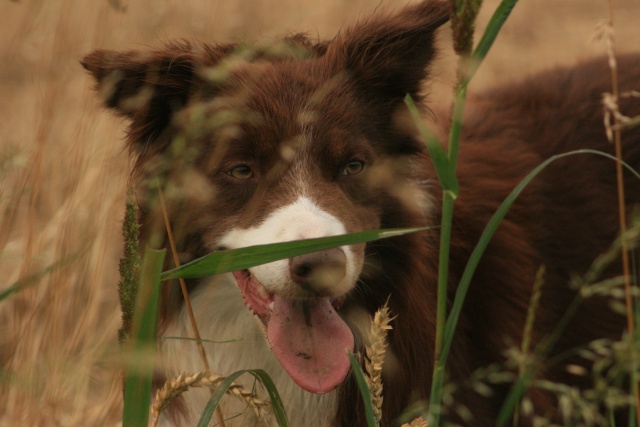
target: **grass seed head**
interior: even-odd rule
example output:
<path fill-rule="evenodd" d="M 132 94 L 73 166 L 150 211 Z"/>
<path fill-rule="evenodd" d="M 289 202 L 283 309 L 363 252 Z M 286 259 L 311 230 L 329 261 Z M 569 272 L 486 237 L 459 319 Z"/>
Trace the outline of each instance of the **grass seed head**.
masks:
<path fill-rule="evenodd" d="M 219 386 L 225 379 L 225 377 L 205 371 L 193 374 L 183 373 L 176 377 L 166 381 L 162 388 L 156 392 L 155 401 L 152 406 L 153 424 L 154 427 L 158 425 L 160 415 L 164 409 L 166 409 L 172 400 L 178 397 L 191 388 L 198 387 L 207 387 L 212 390 Z M 270 417 L 270 403 L 260 399 L 251 391 L 236 383 L 232 383 L 226 393 L 244 402 L 253 409 L 259 419 L 266 423 Z"/>
<path fill-rule="evenodd" d="M 369 387 L 372 396 L 374 415 L 379 422 L 382 416 L 382 404 L 383 400 L 382 391 L 383 387 L 382 382 L 382 371 L 387 343 L 386 338 L 388 331 L 391 329 L 390 322 L 394 319 L 390 317 L 390 310 L 386 304 L 375 313 L 371 325 L 366 349 L 365 366 L 365 378 Z"/>

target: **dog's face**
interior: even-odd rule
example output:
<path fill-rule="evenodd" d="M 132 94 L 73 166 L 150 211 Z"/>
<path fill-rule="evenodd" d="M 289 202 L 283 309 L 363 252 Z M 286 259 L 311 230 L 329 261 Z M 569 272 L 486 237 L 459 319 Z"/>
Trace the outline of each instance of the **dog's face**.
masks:
<path fill-rule="evenodd" d="M 97 51 L 87 56 L 82 63 L 94 75 L 105 103 L 130 119 L 129 144 L 139 155 L 135 174 L 142 183 L 161 177 L 173 207 L 169 216 L 176 222 L 179 247 L 186 261 L 205 252 L 269 243 L 328 236 L 392 226 L 416 225 L 394 216 L 400 204 L 420 219 L 428 198 L 421 186 L 424 178 L 416 169 L 416 158 L 423 150 L 407 123 L 403 98 L 407 93 L 418 99 L 420 86 L 433 53 L 433 31 L 448 19 L 448 7 L 440 2 L 420 4 L 391 19 L 372 19 L 326 43 L 312 44 L 300 35 L 267 47 L 171 45 L 152 53 Z M 366 246 L 352 245 L 280 261 L 233 273 L 241 293 L 266 333 L 270 346 L 287 373 L 304 389 L 318 393 L 329 392 L 342 382 L 350 366 L 344 348 L 353 349 L 353 335 L 337 311 L 362 278 Z M 140 197 L 145 210 L 154 209 L 146 194 Z"/>

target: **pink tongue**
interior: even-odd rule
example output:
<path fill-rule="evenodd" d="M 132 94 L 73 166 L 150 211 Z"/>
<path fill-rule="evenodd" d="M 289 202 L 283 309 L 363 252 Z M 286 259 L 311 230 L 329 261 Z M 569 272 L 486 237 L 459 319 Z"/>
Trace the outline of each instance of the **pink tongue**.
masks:
<path fill-rule="evenodd" d="M 330 392 L 342 383 L 350 368 L 350 364 L 345 349 L 353 351 L 354 343 L 352 332 L 336 312 L 328 298 L 318 298 L 311 300 L 286 299 L 279 296 L 274 296 L 274 306 L 267 327 L 267 336 L 273 351 L 280 363 L 294 381 L 303 389 L 318 394 Z"/>

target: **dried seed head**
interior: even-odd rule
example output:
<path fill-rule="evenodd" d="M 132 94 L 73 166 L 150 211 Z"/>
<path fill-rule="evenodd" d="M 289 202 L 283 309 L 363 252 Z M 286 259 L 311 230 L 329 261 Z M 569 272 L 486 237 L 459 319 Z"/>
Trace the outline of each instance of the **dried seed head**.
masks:
<path fill-rule="evenodd" d="M 382 404 L 383 400 L 382 391 L 382 369 L 387 344 L 386 339 L 387 331 L 391 329 L 390 322 L 394 319 L 390 317 L 390 311 L 386 304 L 376 312 L 372 321 L 366 349 L 365 366 L 365 378 L 371 393 L 375 418 L 380 422 L 382 415 Z"/>
<path fill-rule="evenodd" d="M 156 427 L 158 423 L 160 414 L 169 404 L 174 399 L 192 387 L 206 387 L 214 389 L 220 385 L 226 378 L 206 371 L 194 374 L 183 373 L 173 379 L 167 380 L 162 388 L 157 391 L 155 401 L 152 406 L 153 422 L 152 426 Z M 270 402 L 257 398 L 255 394 L 238 384 L 232 383 L 226 392 L 249 405 L 254 411 L 260 420 L 267 422 L 271 414 L 271 410 Z"/>

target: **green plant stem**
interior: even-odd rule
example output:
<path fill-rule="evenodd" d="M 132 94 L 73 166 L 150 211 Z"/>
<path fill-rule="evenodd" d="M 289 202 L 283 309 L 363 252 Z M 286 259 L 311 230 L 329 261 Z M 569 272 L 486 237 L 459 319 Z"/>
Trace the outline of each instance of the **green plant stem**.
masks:
<path fill-rule="evenodd" d="M 436 359 L 433 372 L 430 399 L 428 410 L 428 425 L 439 426 L 439 420 L 441 409 L 441 405 L 444 381 L 445 368 L 445 364 L 441 362 L 441 359 Z"/>
<path fill-rule="evenodd" d="M 455 174 L 458 156 L 462 125 L 462 120 L 465 104 L 468 84 L 469 80 L 463 77 L 459 83 L 456 92 L 455 101 L 453 109 L 452 120 L 449 138 L 449 143 L 448 154 L 450 166 Z M 460 63 L 460 67 L 465 60 L 461 58 Z"/>
<path fill-rule="evenodd" d="M 448 271 L 451 231 L 454 207 L 454 202 L 458 192 L 456 173 L 457 162 L 462 128 L 462 121 L 468 84 L 488 52 L 499 32 L 514 6 L 517 0 L 503 0 L 495 11 L 478 45 L 471 56 L 461 56 L 458 69 L 459 76 L 452 116 L 452 122 L 449 137 L 447 172 L 438 171 L 439 177 L 447 176 L 449 181 L 456 183 L 455 189 L 448 188 L 441 182 L 443 189 L 443 202 L 441 224 L 438 284 L 436 339 L 435 358 L 429 407 L 429 425 L 438 426 L 445 367 L 448 354 L 451 345 L 459 311 L 466 295 L 467 285 L 456 291 L 456 301 L 460 305 L 457 315 L 453 313 L 452 318 L 447 318 L 446 308 L 448 279 Z M 471 266 L 470 271 L 468 277 L 469 283 L 476 266 Z M 487 244 L 479 249 L 478 260 Z"/>
<path fill-rule="evenodd" d="M 447 313 L 447 309 L 446 304 L 447 300 L 448 276 L 451 234 L 455 200 L 458 195 L 445 188 L 443 194 L 439 256 L 438 284 L 437 303 L 437 319 L 435 353 L 435 361 L 439 360 L 444 346 L 444 336 Z M 454 177 L 457 161 L 462 123 L 462 117 L 464 109 L 467 88 L 467 84 L 463 81 L 461 81 L 457 91 L 456 97 L 453 109 L 452 122 L 450 134 L 448 151 L 449 169 L 450 167 L 449 175 Z"/>
<path fill-rule="evenodd" d="M 438 425 L 444 375 L 444 363 L 441 363 L 441 354 L 445 346 L 445 328 L 447 317 L 447 297 L 450 244 L 454 204 L 455 200 L 451 192 L 444 191 L 443 196 L 439 257 L 437 308 L 436 336 L 434 366 L 429 408 L 429 425 Z"/>
<path fill-rule="evenodd" d="M 446 358 L 443 354 L 446 348 L 447 300 L 449 277 L 450 246 L 455 199 L 457 198 L 458 187 L 453 191 L 443 186 L 439 256 L 437 301 L 435 355 L 429 409 L 429 425 L 439 425 L 439 417 Z M 453 111 L 448 150 L 448 171 L 447 175 L 455 178 L 462 124 L 462 120 L 467 88 L 467 83 L 461 78 L 457 89 Z"/>
<path fill-rule="evenodd" d="M 447 338 L 446 330 L 447 318 L 447 296 L 449 280 L 449 267 L 451 235 L 455 200 L 459 191 L 457 185 L 453 191 L 443 186 L 443 192 L 438 274 L 437 313 L 434 367 L 429 408 L 429 425 L 438 425 L 444 378 L 446 354 L 443 358 L 443 352 L 447 346 L 445 342 Z M 447 172 L 446 176 L 453 177 L 453 181 L 457 183 L 456 170 L 462 126 L 462 120 L 466 97 L 468 81 L 461 72 L 454 102 L 451 127 L 449 136 Z M 464 57 L 460 59 L 459 70 L 464 70 L 463 64 L 468 60 Z"/>
<path fill-rule="evenodd" d="M 435 360 L 439 360 L 444 346 L 444 337 L 447 312 L 447 294 L 450 241 L 454 204 L 454 197 L 448 192 L 443 192 L 443 198 L 440 241 L 439 256 L 438 287 L 437 300 L 437 316 L 436 337 Z"/>
<path fill-rule="evenodd" d="M 127 343 L 125 356 L 124 389 L 123 427 L 129 427 L 146 426 L 148 422 L 157 329 L 157 321 L 160 277 L 165 254 L 165 250 L 158 250 L 146 249 L 140 272 L 140 284 L 137 294 L 131 336 Z"/>

